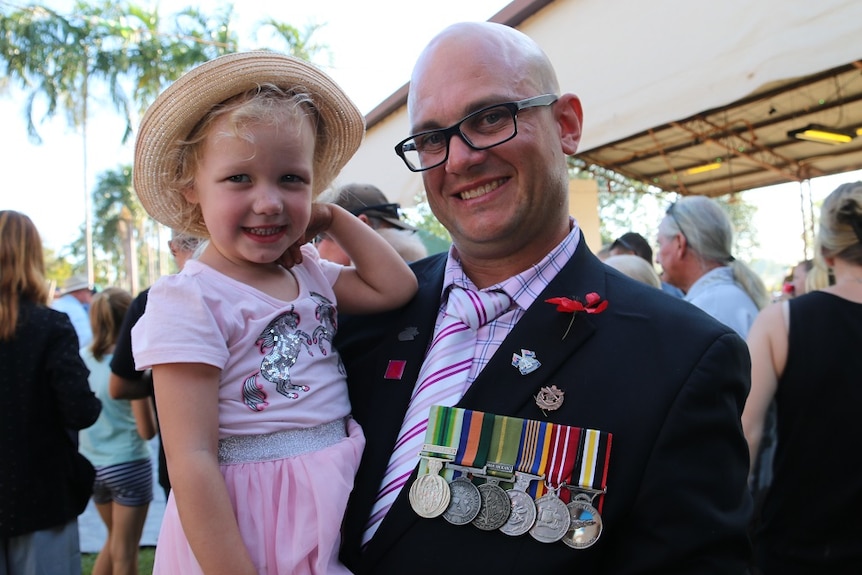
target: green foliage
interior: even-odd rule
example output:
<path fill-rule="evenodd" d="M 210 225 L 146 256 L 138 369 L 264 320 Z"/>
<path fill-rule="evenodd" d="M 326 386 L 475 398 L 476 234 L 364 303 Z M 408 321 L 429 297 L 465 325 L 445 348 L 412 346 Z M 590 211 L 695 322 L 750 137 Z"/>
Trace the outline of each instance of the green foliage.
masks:
<path fill-rule="evenodd" d="M 121 141 L 126 142 L 133 132 L 133 123 L 167 85 L 198 64 L 240 49 L 239 36 L 232 26 L 233 4 L 224 4 L 208 15 L 196 7 L 188 7 L 168 18 L 162 18 L 157 9 L 146 9 L 128 0 L 78 0 L 68 15 L 38 4 L 23 6 L 0 3 L 0 89 L 15 85 L 26 93 L 24 112 L 28 135 L 34 143 L 42 142 L 36 126 L 63 111 L 69 126 L 82 129 L 83 157 L 86 166 L 86 129 L 91 99 L 107 96 L 125 124 Z M 93 193 L 94 224 L 93 237 L 101 255 L 97 259 L 86 244 L 87 230 L 82 225 L 81 237 L 68 247 L 68 258 L 85 258 L 92 263 L 95 276 L 104 285 L 128 280 L 129 257 L 134 257 L 119 242 L 135 235 L 144 251 L 149 247 L 142 239 L 157 225 L 147 218 L 132 192 L 128 165 L 100 175 Z M 311 37 L 319 26 L 308 26 L 304 30 L 270 19 L 260 23 L 259 29 L 270 32 L 265 46 L 311 60 L 327 47 L 312 42 Z M 141 261 L 139 268 L 153 270 L 153 264 Z"/>
<path fill-rule="evenodd" d="M 451 243 L 451 238 L 449 233 L 434 215 L 431 210 L 426 195 L 423 193 L 414 198 L 415 208 L 408 214 L 406 214 L 405 220 L 411 224 L 427 233 L 427 238 L 426 243 L 431 242 L 435 248 L 441 245 L 447 245 Z"/>
<path fill-rule="evenodd" d="M 603 244 L 607 244 L 627 231 L 635 231 L 654 244 L 658 226 L 668 206 L 678 199 L 678 195 L 629 179 L 623 175 L 595 165 L 588 165 L 581 160 L 572 158 L 570 164 L 572 177 L 597 180 L 600 218 L 600 231 Z M 752 219 L 757 209 L 737 195 L 714 198 L 725 208 L 735 229 L 735 256 L 745 261 L 750 261 L 754 250 L 758 247 L 757 232 L 752 226 Z"/>

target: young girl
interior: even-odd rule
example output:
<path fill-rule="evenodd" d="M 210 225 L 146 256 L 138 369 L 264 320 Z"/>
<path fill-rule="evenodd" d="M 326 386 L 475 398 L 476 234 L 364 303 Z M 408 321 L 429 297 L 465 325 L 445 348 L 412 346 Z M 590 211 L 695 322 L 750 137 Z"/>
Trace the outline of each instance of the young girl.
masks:
<path fill-rule="evenodd" d="M 149 214 L 167 226 L 210 239 L 197 259 L 189 261 L 180 274 L 161 278 L 151 289 L 146 312 L 132 332 L 137 369 L 152 367 L 159 418 L 172 485 L 159 537 L 154 574 L 337 574 L 349 572 L 337 561 L 342 516 L 364 444 L 364 435 L 351 418 L 343 366 L 331 344 L 336 328 L 336 308 L 354 314 L 402 306 L 416 292 L 416 278 L 394 250 L 369 227 L 340 207 L 311 201 L 328 186 L 359 145 L 364 133 L 363 116 L 329 77 L 301 60 L 264 51 L 222 56 L 189 72 L 161 94 L 145 115 L 137 138 L 134 173 L 136 191 Z M 340 243 L 355 264 L 346 268 L 320 259 L 308 241 L 323 231 Z"/>
<path fill-rule="evenodd" d="M 110 286 L 93 297 L 89 312 L 93 338 L 90 344 L 81 350 L 81 355 L 90 372 L 89 379 L 90 387 L 102 403 L 102 411 L 96 423 L 80 433 L 80 450 L 96 468 L 93 498 L 98 512 L 106 526 L 108 534 L 104 545 L 95 562 L 92 575 L 134 575 L 138 573 L 138 549 L 149 505 L 153 497 L 153 470 L 150 458 L 150 449 L 146 441 L 156 435 L 155 419 L 150 397 L 133 401 L 113 399 L 109 393 L 110 361 L 125 314 L 132 300 L 131 295 L 125 290 Z"/>

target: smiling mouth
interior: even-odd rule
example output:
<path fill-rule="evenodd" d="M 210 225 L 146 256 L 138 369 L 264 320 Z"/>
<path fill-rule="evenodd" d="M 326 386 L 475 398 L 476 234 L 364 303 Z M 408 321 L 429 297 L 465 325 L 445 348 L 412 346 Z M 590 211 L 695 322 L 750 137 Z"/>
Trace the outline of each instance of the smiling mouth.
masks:
<path fill-rule="evenodd" d="M 276 227 L 254 228 L 243 228 L 246 232 L 252 235 L 262 236 L 262 237 L 275 235 L 282 232 L 285 229 L 284 226 L 278 226 Z"/>
<path fill-rule="evenodd" d="M 505 181 L 503 178 L 483 185 L 460 193 L 460 198 L 463 200 L 468 200 L 477 198 L 487 194 L 501 186 Z"/>

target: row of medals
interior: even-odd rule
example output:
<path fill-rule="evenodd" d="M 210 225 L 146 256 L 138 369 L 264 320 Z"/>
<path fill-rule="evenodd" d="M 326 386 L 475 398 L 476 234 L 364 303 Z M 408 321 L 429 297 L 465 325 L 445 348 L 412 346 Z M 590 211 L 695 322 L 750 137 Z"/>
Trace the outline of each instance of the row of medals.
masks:
<path fill-rule="evenodd" d="M 519 536 L 527 533 L 541 543 L 553 543 L 559 541 L 574 549 L 584 549 L 593 545 L 600 537 L 602 530 L 602 520 L 593 502 L 603 491 L 568 485 L 560 486 L 571 490 L 571 500 L 567 505 L 558 496 L 559 490 L 552 490 L 535 501 L 526 491 L 532 481 L 543 480 L 545 477 L 515 471 L 514 487 L 506 491 L 499 485 L 501 478 L 486 475 L 486 468 L 469 468 L 429 458 L 429 473 L 418 477 L 409 490 L 409 500 L 414 511 L 421 517 L 428 518 L 442 517 L 453 525 L 465 525 L 470 523 L 481 530 L 488 531 L 498 530 L 509 536 Z M 462 471 L 462 475 L 448 482 L 439 473 L 444 463 L 447 468 Z M 485 479 L 485 483 L 476 486 L 466 474 Z"/>

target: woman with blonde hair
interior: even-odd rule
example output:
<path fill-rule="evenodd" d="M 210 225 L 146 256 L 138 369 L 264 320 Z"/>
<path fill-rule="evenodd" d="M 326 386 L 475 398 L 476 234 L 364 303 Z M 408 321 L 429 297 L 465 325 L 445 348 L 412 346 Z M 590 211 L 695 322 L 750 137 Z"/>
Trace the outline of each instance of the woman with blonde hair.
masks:
<path fill-rule="evenodd" d="M 820 257 L 834 276 L 833 284 L 765 308 L 753 323 L 748 339 L 752 360 L 752 386 L 741 420 L 751 454 L 758 454 L 768 407 L 773 400 L 777 407 L 777 435 L 772 484 L 765 498 L 754 537 L 756 562 L 764 575 L 862 573 L 862 524 L 857 515 L 862 506 L 862 477 L 855 458 L 862 429 L 859 413 L 862 409 L 862 355 L 858 354 L 862 337 L 862 182 L 840 185 L 823 203 L 817 241 Z M 816 470 L 823 474 L 822 487 L 812 473 Z"/>
<path fill-rule="evenodd" d="M 150 398 L 134 400 L 113 399 L 109 393 L 110 364 L 117 338 L 132 297 L 126 290 L 110 286 L 95 296 L 90 307 L 90 318 L 93 335 L 92 343 L 80 352 L 90 372 L 90 387 L 103 404 L 103 410 L 95 424 L 81 434 L 81 450 L 96 468 L 93 499 L 97 510 L 107 529 L 108 535 L 93 567 L 93 575 L 136 575 L 138 571 L 138 550 L 149 504 L 153 497 L 153 473 L 147 441 L 156 435 L 156 427 L 153 406 Z"/>
<path fill-rule="evenodd" d="M 56 575 L 80 575 L 81 571 L 77 518 L 84 510 L 92 491 L 93 467 L 77 450 L 77 431 L 93 424 L 99 415 L 100 403 L 87 386 L 87 369 L 78 353 L 78 339 L 68 315 L 48 307 L 49 291 L 45 276 L 43 252 L 39 232 L 29 217 L 16 211 L 4 210 L 0 212 L 0 378 L 0 458 L 3 462 L 0 474 L 0 571 L 5 575 L 22 575 L 35 572 Z"/>

